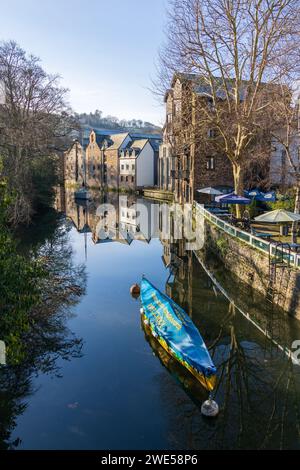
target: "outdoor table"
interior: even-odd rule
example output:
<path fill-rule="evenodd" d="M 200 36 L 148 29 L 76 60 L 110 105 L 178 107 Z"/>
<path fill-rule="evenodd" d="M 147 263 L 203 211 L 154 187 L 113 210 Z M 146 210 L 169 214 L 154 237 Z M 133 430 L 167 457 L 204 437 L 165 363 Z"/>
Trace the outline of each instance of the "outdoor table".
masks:
<path fill-rule="evenodd" d="M 296 243 L 290 243 L 286 245 L 289 245 L 291 249 L 297 253 L 299 253 L 300 248 L 300 244 Z"/>

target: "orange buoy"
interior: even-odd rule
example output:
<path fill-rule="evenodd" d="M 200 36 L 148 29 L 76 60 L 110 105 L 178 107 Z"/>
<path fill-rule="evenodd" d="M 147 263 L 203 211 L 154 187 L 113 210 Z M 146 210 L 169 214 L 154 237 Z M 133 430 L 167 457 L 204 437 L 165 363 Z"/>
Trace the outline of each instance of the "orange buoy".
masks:
<path fill-rule="evenodd" d="M 135 285 L 132 285 L 130 289 L 130 293 L 132 297 L 137 298 L 140 296 L 140 286 L 137 284 L 133 284 Z"/>

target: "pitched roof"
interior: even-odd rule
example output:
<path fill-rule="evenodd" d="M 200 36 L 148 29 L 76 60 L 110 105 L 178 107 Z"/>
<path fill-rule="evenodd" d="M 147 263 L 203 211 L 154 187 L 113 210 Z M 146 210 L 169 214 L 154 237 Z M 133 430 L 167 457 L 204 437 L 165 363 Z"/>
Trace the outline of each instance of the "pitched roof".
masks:
<path fill-rule="evenodd" d="M 159 150 L 159 148 L 162 142 L 162 141 L 161 137 L 160 139 L 149 139 L 149 141 L 151 145 L 155 152 L 158 152 Z"/>
<path fill-rule="evenodd" d="M 112 141 L 112 144 L 108 146 L 107 150 L 110 150 L 119 149 L 128 135 L 129 135 L 128 131 L 127 133 L 117 134 L 113 134 L 108 136 L 109 140 Z"/>
<path fill-rule="evenodd" d="M 136 139 L 129 144 L 129 148 L 133 148 L 137 149 L 142 150 L 148 141 L 150 139 Z"/>
<path fill-rule="evenodd" d="M 188 81 L 193 84 L 193 88 L 196 94 L 203 96 L 209 97 L 212 95 L 212 91 L 211 86 L 207 79 L 203 75 L 194 73 L 175 73 L 173 77 L 172 84 L 172 88 L 174 85 L 176 80 L 178 79 L 181 81 Z M 217 97 L 223 100 L 226 98 L 226 91 L 224 86 L 224 82 L 222 77 L 214 77 L 216 92 Z M 241 101 L 245 99 L 249 82 L 246 80 L 241 80 L 241 84 L 239 92 Z M 229 94 L 233 93 L 235 82 L 234 78 L 226 78 L 225 80 Z M 278 85 L 262 82 L 261 85 L 271 87 L 271 86 L 276 87 Z"/>
<path fill-rule="evenodd" d="M 145 138 L 146 139 L 137 139 L 132 141 L 128 143 L 124 150 L 124 152 L 129 151 L 130 155 L 131 155 L 131 151 L 133 150 L 135 151 L 133 156 L 136 158 L 141 152 L 145 146 L 148 142 L 150 143 L 149 139 Z"/>

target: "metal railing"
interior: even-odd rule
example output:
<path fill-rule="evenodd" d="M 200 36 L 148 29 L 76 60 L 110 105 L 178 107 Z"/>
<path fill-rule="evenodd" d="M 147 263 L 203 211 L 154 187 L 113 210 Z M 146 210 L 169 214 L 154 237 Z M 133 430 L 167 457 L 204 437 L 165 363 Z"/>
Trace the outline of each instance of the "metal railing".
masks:
<path fill-rule="evenodd" d="M 221 219 L 215 215 L 211 213 L 201 205 L 195 201 L 194 204 L 197 211 L 201 214 L 208 220 L 221 230 L 235 238 L 236 238 L 254 248 L 268 255 L 275 256 L 276 252 L 276 244 L 265 240 L 262 240 L 258 237 L 233 226 L 227 222 Z M 294 253 L 289 253 L 291 252 L 283 247 L 279 249 L 283 252 L 283 260 L 296 268 L 300 269 L 300 254 Z M 277 254 L 279 250 L 277 247 Z"/>

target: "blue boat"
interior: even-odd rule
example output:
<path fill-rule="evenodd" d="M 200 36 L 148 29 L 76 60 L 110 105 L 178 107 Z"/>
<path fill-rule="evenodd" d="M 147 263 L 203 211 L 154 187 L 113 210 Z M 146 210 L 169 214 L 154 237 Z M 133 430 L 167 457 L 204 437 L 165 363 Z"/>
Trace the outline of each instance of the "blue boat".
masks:
<path fill-rule="evenodd" d="M 206 389 L 210 391 L 214 389 L 216 382 L 216 368 L 212 360 L 205 344 L 198 330 L 184 310 L 166 295 L 162 293 L 155 287 L 144 276 L 141 283 L 141 301 L 142 307 L 141 312 L 143 322 L 150 328 L 153 335 L 165 350 L 174 357 L 193 374 Z"/>

